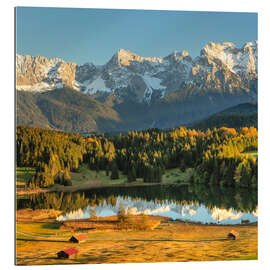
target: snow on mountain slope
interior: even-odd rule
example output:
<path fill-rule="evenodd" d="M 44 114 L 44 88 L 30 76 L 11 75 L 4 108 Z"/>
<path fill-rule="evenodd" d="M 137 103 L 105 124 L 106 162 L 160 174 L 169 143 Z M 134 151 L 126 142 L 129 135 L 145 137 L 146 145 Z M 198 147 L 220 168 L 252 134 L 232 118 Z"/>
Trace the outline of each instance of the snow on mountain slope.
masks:
<path fill-rule="evenodd" d="M 201 52 L 201 56 L 207 57 L 209 60 L 217 63 L 217 60 L 220 60 L 222 64 L 226 65 L 232 72 L 239 74 L 242 72 L 249 73 L 257 73 L 257 60 L 258 56 L 257 41 L 251 41 L 253 42 L 248 42 L 241 48 L 236 48 L 234 44 L 230 42 L 224 42 L 223 44 L 215 43 L 211 42 L 204 47 Z"/>
<path fill-rule="evenodd" d="M 35 57 L 27 55 L 22 56 L 17 54 L 16 57 L 16 87 L 18 90 L 33 91 L 37 91 L 37 92 L 50 90 L 63 87 L 64 85 L 76 89 L 75 84 L 76 63 L 65 63 L 62 59 L 58 58 L 48 58 L 40 56 Z"/>
<path fill-rule="evenodd" d="M 166 87 L 161 85 L 161 80 L 159 78 L 153 77 L 149 75 L 143 75 L 142 77 L 145 83 L 146 83 L 147 89 L 144 94 L 144 98 L 147 103 L 149 103 L 151 100 L 152 95 L 153 91 L 158 90 L 162 90 L 162 96 L 164 96 Z"/>
<path fill-rule="evenodd" d="M 147 74 L 143 75 L 142 77 L 149 88 L 156 89 L 165 89 L 166 87 L 161 85 L 161 80 L 159 78 L 153 77 L 150 75 L 145 75 Z"/>
<path fill-rule="evenodd" d="M 51 84 L 47 83 L 42 81 L 42 82 L 37 83 L 33 85 L 19 85 L 16 87 L 17 89 L 18 90 L 34 92 L 42 92 L 59 88 L 63 88 L 63 84 L 60 82 L 55 83 Z"/>
<path fill-rule="evenodd" d="M 97 93 L 98 91 L 103 92 L 112 92 L 112 90 L 107 87 L 106 88 L 105 82 L 100 76 L 99 77 L 90 83 L 89 81 L 85 81 L 83 84 L 85 87 L 84 93 L 90 94 L 91 95 Z"/>
<path fill-rule="evenodd" d="M 99 66 L 89 63 L 79 66 L 74 63 L 67 63 L 61 59 L 57 58 L 47 58 L 39 56 L 35 57 L 27 55 L 16 55 L 16 89 L 28 91 L 48 91 L 56 88 L 69 87 L 90 95 L 98 93 L 105 94 L 115 93 L 118 97 L 123 99 L 128 98 L 138 102 L 144 102 L 149 104 L 157 99 L 163 98 L 189 85 L 194 93 L 209 89 L 211 90 L 224 91 L 231 93 L 242 91 L 249 93 L 252 87 L 252 95 L 256 98 L 257 90 L 256 81 L 258 76 L 257 72 L 258 52 L 258 44 L 256 40 L 245 44 L 239 49 L 232 42 L 216 43 L 210 42 L 201 51 L 200 55 L 194 59 L 190 57 L 187 51 L 174 52 L 165 57 L 143 57 L 129 51 L 121 49 L 117 51 L 105 65 Z"/>

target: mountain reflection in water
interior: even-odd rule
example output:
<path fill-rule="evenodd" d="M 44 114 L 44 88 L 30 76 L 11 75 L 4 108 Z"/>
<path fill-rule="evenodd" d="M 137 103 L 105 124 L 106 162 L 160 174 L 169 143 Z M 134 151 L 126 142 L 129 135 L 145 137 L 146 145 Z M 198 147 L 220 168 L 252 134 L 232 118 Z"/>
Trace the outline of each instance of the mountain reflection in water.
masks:
<path fill-rule="evenodd" d="M 62 215 L 58 217 L 58 220 L 90 218 L 90 210 L 95 210 L 97 216 L 109 216 L 116 215 L 122 207 L 128 214 L 141 214 L 165 216 L 170 218 L 205 223 L 228 224 L 238 224 L 242 222 L 254 222 L 258 221 L 257 192 L 248 190 L 223 189 L 200 185 L 188 186 L 164 185 L 156 186 L 132 187 L 115 187 L 92 189 L 74 193 L 46 193 L 30 195 L 17 199 L 17 208 L 47 209 L 50 208 L 64 211 Z"/>

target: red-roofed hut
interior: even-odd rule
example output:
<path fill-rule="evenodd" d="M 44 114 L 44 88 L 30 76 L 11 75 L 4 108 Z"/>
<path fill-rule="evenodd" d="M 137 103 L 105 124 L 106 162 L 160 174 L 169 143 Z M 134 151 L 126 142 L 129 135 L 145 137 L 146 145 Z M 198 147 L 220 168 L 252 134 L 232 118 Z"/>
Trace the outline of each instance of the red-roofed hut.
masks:
<path fill-rule="evenodd" d="M 74 235 L 68 240 L 71 242 L 76 243 L 80 243 L 86 241 L 86 236 L 83 234 L 79 234 L 81 235 Z"/>
<path fill-rule="evenodd" d="M 226 236 L 230 239 L 236 240 L 236 238 L 240 235 L 235 231 L 233 230 Z"/>
<path fill-rule="evenodd" d="M 69 248 L 64 250 L 63 250 L 57 253 L 58 258 L 69 258 L 74 255 L 78 253 L 78 250 L 75 248 Z"/>

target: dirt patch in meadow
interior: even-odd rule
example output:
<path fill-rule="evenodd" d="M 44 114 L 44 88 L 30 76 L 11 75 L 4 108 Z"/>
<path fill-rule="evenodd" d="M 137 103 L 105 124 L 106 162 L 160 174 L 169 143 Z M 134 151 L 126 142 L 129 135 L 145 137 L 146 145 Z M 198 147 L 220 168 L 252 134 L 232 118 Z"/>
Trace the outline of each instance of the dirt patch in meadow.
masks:
<path fill-rule="evenodd" d="M 64 221 L 60 229 L 64 230 L 77 231 L 92 231 L 90 230 L 99 231 L 120 231 L 124 230 L 129 231 L 139 230 L 154 229 L 162 222 L 171 220 L 169 218 L 157 216 L 137 215 L 125 215 L 123 221 L 119 221 L 119 219 L 117 216 L 105 217 L 99 217 L 94 219 L 90 219 L 72 220 Z"/>

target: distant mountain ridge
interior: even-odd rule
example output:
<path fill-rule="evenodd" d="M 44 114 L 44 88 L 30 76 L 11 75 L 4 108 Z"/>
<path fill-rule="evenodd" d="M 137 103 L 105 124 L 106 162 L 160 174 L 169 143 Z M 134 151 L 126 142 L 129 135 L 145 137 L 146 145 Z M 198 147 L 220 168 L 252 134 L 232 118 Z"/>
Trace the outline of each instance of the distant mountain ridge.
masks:
<path fill-rule="evenodd" d="M 194 86 L 200 91 L 204 89 L 225 89 L 228 91 L 242 91 L 256 96 L 256 86 L 251 85 L 253 80 L 257 80 L 257 60 L 258 56 L 257 47 L 257 41 L 245 43 L 242 48 L 237 48 L 232 42 L 225 42 L 222 44 L 210 42 L 201 51 L 200 56 L 192 59 L 187 51 L 174 52 L 165 57 L 142 57 L 123 49 L 119 49 L 105 65 L 101 66 L 96 66 L 92 63 L 87 63 L 80 66 L 75 63 L 67 63 L 61 59 L 57 58 L 48 58 L 40 56 L 35 57 L 27 55 L 16 55 L 16 87 L 18 90 L 35 91 L 46 91 L 64 87 L 69 87 L 87 94 L 106 93 L 115 94 L 120 98 L 125 98 L 126 93 L 132 92 L 134 101 L 151 103 L 150 102 L 168 95 L 182 88 Z"/>
<path fill-rule="evenodd" d="M 214 114 L 207 118 L 197 121 L 187 126 L 192 128 L 205 130 L 209 128 L 215 128 L 213 127 L 219 128 L 224 126 L 238 129 L 242 127 L 251 126 L 258 128 L 258 106 L 257 102 L 253 102 L 249 103 L 245 103 L 237 105 L 220 112 Z"/>
<path fill-rule="evenodd" d="M 210 42 L 201 51 L 200 56 L 192 59 L 187 51 L 175 51 L 165 57 L 144 57 L 120 48 L 105 65 L 99 67 L 90 62 L 80 66 L 75 63 L 67 63 L 59 58 L 52 58 L 16 55 L 16 85 L 19 107 L 17 121 L 29 125 L 32 117 L 37 120 L 37 115 L 40 116 L 39 127 L 42 123 L 56 128 L 49 116 L 56 107 L 59 112 L 66 108 L 70 98 L 77 98 L 85 105 L 97 107 L 102 111 L 102 117 L 94 121 L 107 120 L 112 122 L 112 130 L 124 127 L 135 129 L 140 129 L 152 127 L 165 128 L 192 122 L 241 103 L 256 101 L 258 90 L 257 82 L 258 78 L 258 41 L 246 42 L 242 47 L 238 49 L 232 42 L 216 43 Z M 69 107 L 72 112 L 69 118 L 62 116 L 62 122 L 70 122 L 65 126 L 59 125 L 62 130 L 80 130 L 74 119 L 80 119 L 83 123 L 82 130 L 108 131 L 110 125 L 91 125 L 87 127 L 86 117 L 94 119 L 92 108 L 82 106 L 79 108 Z M 45 96 L 50 99 L 45 110 L 45 103 L 41 106 L 40 98 L 44 101 Z M 107 113 L 109 110 L 116 117 L 113 121 Z M 64 100 L 64 92 L 67 96 Z M 83 98 L 88 102 L 82 102 Z M 90 97 L 92 102 L 88 103 Z M 60 95 L 61 90 L 65 91 Z"/>

